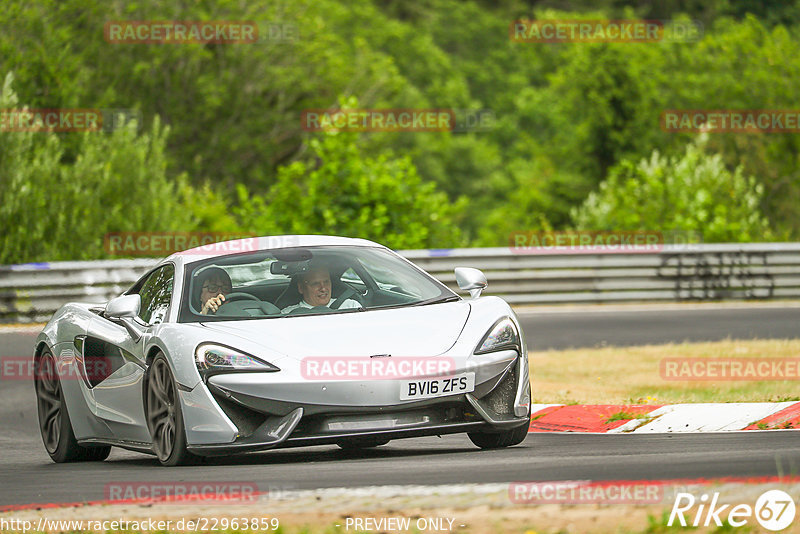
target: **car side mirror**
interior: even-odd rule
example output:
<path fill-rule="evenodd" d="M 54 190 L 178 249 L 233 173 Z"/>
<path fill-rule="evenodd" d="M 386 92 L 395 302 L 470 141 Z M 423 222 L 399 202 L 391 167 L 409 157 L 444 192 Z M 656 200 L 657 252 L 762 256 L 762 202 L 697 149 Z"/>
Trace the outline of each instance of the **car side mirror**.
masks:
<path fill-rule="evenodd" d="M 114 298 L 107 303 L 104 314 L 107 319 L 120 322 L 128 332 L 134 342 L 138 342 L 142 338 L 142 333 L 133 319 L 139 315 L 141 306 L 141 298 L 139 294 L 134 294 L 130 295 L 125 295 Z"/>
<path fill-rule="evenodd" d="M 459 267 L 454 269 L 457 283 L 460 289 L 469 291 L 471 298 L 478 298 L 483 290 L 489 285 L 483 272 L 475 268 Z"/>
<path fill-rule="evenodd" d="M 141 303 L 141 298 L 139 294 L 134 294 L 130 295 L 125 295 L 117 297 L 109 301 L 105 308 L 105 316 L 111 319 L 133 318 L 139 315 Z"/>

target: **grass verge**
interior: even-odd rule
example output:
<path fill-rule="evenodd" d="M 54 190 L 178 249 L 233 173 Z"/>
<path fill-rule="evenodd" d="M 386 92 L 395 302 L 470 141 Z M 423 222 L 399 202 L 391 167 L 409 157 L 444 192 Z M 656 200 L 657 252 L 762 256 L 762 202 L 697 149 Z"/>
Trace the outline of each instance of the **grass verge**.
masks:
<path fill-rule="evenodd" d="M 710 402 L 774 402 L 800 400 L 800 380 L 722 380 L 708 381 L 686 380 L 666 380 L 661 376 L 660 361 L 667 358 L 800 358 L 800 340 L 772 340 L 728 341 L 711 343 L 691 343 L 629 347 L 608 347 L 559 351 L 530 352 L 531 379 L 534 393 L 534 402 L 541 403 L 578 404 L 660 404 Z"/>

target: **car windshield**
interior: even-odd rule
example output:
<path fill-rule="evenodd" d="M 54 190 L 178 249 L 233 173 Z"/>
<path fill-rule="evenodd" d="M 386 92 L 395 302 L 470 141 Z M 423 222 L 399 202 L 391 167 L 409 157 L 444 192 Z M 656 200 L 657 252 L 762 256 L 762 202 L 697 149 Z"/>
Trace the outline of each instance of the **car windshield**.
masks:
<path fill-rule="evenodd" d="M 184 289 L 179 322 L 191 322 L 217 320 L 238 320 L 258 318 L 283 318 L 316 314 L 351 313 L 376 309 L 437 303 L 460 298 L 445 286 L 389 250 L 376 247 L 350 246 L 326 246 L 277 249 L 208 259 L 189 264 L 185 271 Z"/>

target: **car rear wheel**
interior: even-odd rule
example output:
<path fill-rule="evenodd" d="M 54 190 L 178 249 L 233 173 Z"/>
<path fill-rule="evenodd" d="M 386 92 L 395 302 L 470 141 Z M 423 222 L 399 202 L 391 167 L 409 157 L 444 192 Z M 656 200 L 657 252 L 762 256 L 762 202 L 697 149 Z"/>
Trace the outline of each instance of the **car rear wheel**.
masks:
<path fill-rule="evenodd" d="M 188 451 L 183 418 L 176 384 L 166 358 L 163 354 L 158 354 L 148 369 L 145 384 L 145 410 L 147 423 L 153 444 L 153 449 L 161 464 L 167 466 L 189 465 L 197 462 L 199 458 Z"/>
<path fill-rule="evenodd" d="M 37 400 L 37 409 L 40 432 L 45 448 L 53 461 L 60 463 L 79 461 L 101 461 L 107 458 L 111 450 L 111 446 L 83 447 L 78 444 L 72 428 L 59 378 L 55 358 L 47 347 L 35 360 L 34 373 L 34 383 Z"/>
<path fill-rule="evenodd" d="M 530 424 L 530 420 L 525 424 L 507 431 L 494 433 L 476 432 L 468 433 L 468 437 L 474 444 L 482 449 L 493 449 L 509 447 L 521 443 L 527 435 Z"/>

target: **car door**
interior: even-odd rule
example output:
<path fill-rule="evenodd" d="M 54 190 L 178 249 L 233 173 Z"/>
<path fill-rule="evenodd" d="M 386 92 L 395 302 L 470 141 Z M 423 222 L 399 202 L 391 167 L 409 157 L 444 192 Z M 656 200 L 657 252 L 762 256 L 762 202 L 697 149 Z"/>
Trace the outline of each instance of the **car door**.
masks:
<path fill-rule="evenodd" d="M 167 317 L 174 284 L 174 265 L 167 264 L 151 272 L 136 292 L 141 296 L 140 314 L 135 320 L 145 332 L 140 340 L 134 341 L 123 325 L 100 317 L 96 318 L 90 326 L 90 334 L 84 342 L 84 362 L 88 365 L 93 358 L 100 360 L 92 367 L 96 370 L 93 376 L 89 373 L 97 408 L 97 416 L 104 420 L 116 439 L 149 443 L 150 437 L 145 418 L 143 402 L 143 381 L 146 370 L 144 350 L 152 327 L 160 323 Z"/>

